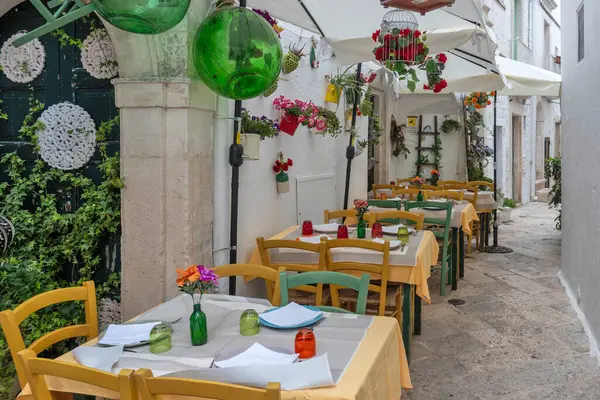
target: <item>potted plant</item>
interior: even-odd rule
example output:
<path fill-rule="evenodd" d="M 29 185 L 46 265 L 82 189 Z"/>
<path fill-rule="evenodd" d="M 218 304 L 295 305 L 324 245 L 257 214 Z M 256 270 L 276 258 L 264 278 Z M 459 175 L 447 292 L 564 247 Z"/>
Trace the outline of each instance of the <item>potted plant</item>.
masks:
<path fill-rule="evenodd" d="M 447 118 L 449 116 L 446 116 L 446 119 L 442 122 L 440 129 L 441 132 L 445 133 L 449 133 L 453 132 L 458 131 L 461 129 L 461 125 L 459 121 L 454 119 Z"/>
<path fill-rule="evenodd" d="M 289 158 L 286 160 L 284 160 L 283 153 L 279 151 L 278 155 L 278 159 L 274 163 L 273 170 L 276 174 L 276 178 L 277 186 L 278 193 L 286 193 L 290 191 L 289 184 L 289 177 L 287 172 L 292 165 L 293 167 L 293 161 Z"/>
<path fill-rule="evenodd" d="M 512 221 L 512 210 L 517 207 L 516 202 L 510 198 L 503 197 L 500 199 L 502 205 L 498 209 L 498 213 L 497 217 L 500 222 L 504 223 Z"/>
<path fill-rule="evenodd" d="M 299 67 L 299 63 L 301 59 L 305 54 L 302 53 L 304 46 L 300 47 L 300 43 L 290 45 L 288 53 L 286 53 L 283 59 L 283 63 L 282 68 L 283 72 L 287 74 L 291 73 Z"/>
<path fill-rule="evenodd" d="M 278 88 L 278 80 L 280 79 L 277 79 L 274 84 L 269 87 L 263 94 L 264 97 L 268 97 L 272 95 Z"/>
<path fill-rule="evenodd" d="M 352 96 L 357 92 L 360 96 L 361 89 L 356 78 L 349 73 L 350 69 L 354 66 L 350 66 L 343 71 L 340 70 L 336 75 L 328 76 L 328 83 L 325 101 L 330 103 L 339 104 L 339 102 L 342 91 L 344 91 L 348 100 L 348 96 Z"/>
<path fill-rule="evenodd" d="M 470 112 L 474 112 L 477 110 L 483 109 L 492 104 L 490 97 L 493 97 L 495 94 L 494 90 L 488 94 L 487 92 L 474 92 L 468 95 L 467 96 L 464 101 L 464 104 Z"/>
<path fill-rule="evenodd" d="M 294 135 L 300 123 L 299 118 L 306 112 L 302 108 L 307 104 L 299 100 L 292 101 L 282 96 L 274 98 L 273 102 L 274 108 L 282 113 L 279 125 L 279 130 L 292 136 Z"/>
<path fill-rule="evenodd" d="M 241 129 L 243 133 L 255 133 L 259 135 L 261 140 L 268 138 L 272 138 L 277 136 L 279 132 L 279 124 L 270 119 L 265 116 L 258 117 L 250 115 L 246 109 L 242 109 L 241 119 L 242 117 L 241 125 Z"/>
<path fill-rule="evenodd" d="M 411 184 L 413 186 L 417 187 L 419 190 L 418 195 L 417 193 L 416 201 L 420 202 L 424 201 L 424 196 L 421 190 L 421 186 L 425 183 L 424 182 L 423 178 L 417 176 L 412 179 Z"/>
<path fill-rule="evenodd" d="M 438 170 L 436 169 L 432 169 L 430 172 L 431 177 L 430 179 L 431 185 L 436 186 L 439 180 L 440 174 Z"/>

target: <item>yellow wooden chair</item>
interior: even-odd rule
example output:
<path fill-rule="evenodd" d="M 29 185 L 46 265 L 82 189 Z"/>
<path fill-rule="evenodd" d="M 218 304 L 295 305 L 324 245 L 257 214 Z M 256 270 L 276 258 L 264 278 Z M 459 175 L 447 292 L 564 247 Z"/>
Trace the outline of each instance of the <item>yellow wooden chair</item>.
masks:
<path fill-rule="evenodd" d="M 444 198 L 450 200 L 456 200 L 460 201 L 463 200 L 464 196 L 463 192 L 459 192 L 446 190 L 437 190 L 433 191 L 428 191 L 424 192 L 425 201 L 431 199 L 436 198 Z"/>
<path fill-rule="evenodd" d="M 26 349 L 17 353 L 17 358 L 24 369 L 24 373 L 30 386 L 34 400 L 55 400 L 56 398 L 49 390 L 46 380 L 46 376 L 54 377 L 76 381 L 114 391 L 119 393 L 120 400 L 137 400 L 138 396 L 133 383 L 133 370 L 129 369 L 124 369 L 120 371 L 118 375 L 72 363 L 65 362 L 47 359 L 38 358 L 33 350 Z"/>
<path fill-rule="evenodd" d="M 382 244 L 366 240 L 352 239 L 326 240 L 327 256 L 327 269 L 331 271 L 346 273 L 356 276 L 360 276 L 364 273 L 370 274 L 369 295 L 367 299 L 367 314 L 396 317 L 402 327 L 402 286 L 388 284 L 389 270 L 389 241 Z M 347 261 L 332 261 L 331 250 L 337 248 L 354 248 L 370 250 L 381 253 L 382 260 L 381 264 Z M 346 308 L 351 308 L 357 301 L 356 293 L 350 290 L 342 289 L 342 290 L 332 284 L 331 291 L 332 303 L 340 304 Z"/>
<path fill-rule="evenodd" d="M 324 243 L 317 244 L 304 242 L 297 240 L 269 240 L 259 237 L 257 243 L 261 259 L 261 263 L 277 272 L 282 266 L 289 272 L 312 272 L 326 269 Z M 322 284 L 318 284 L 317 286 L 303 285 L 296 288 L 289 293 L 290 300 L 299 304 L 320 306 L 329 301 L 329 293 L 324 293 Z M 279 249 L 292 249 L 315 253 L 317 254 L 319 260 L 317 264 L 277 263 L 271 262 L 270 251 Z"/>
<path fill-rule="evenodd" d="M 446 184 L 444 186 L 446 190 L 458 190 L 462 191 L 464 198 L 468 200 L 473 206 L 477 211 L 477 199 L 479 190 L 479 186 L 475 186 L 468 184 Z M 471 253 L 472 243 L 473 236 L 475 236 L 476 242 L 476 247 L 479 247 L 479 222 L 471 222 L 471 233 L 467 237 L 467 253 Z M 464 193 L 472 193 L 472 196 L 467 197 Z"/>
<path fill-rule="evenodd" d="M 422 184 L 420 188 L 421 191 L 432 190 L 440 190 L 441 188 L 440 186 L 436 186 L 427 184 Z M 419 188 L 413 185 L 413 186 L 410 187 L 413 188 L 419 189 Z"/>
<path fill-rule="evenodd" d="M 279 383 L 268 383 L 267 388 L 263 389 L 216 382 L 191 379 L 160 377 L 153 377 L 152 372 L 147 369 L 139 369 L 133 374 L 135 384 L 139 392 L 139 396 L 140 400 L 157 400 L 169 397 L 194 397 L 199 399 L 224 400 L 281 400 L 281 389 Z"/>
<path fill-rule="evenodd" d="M 268 300 L 275 306 L 279 306 L 280 302 L 279 275 L 277 271 L 272 268 L 261 265 L 253 264 L 228 264 L 214 267 L 211 269 L 220 277 L 224 277 L 239 276 L 261 278 L 265 280 L 267 295 Z"/>
<path fill-rule="evenodd" d="M 438 186 L 441 187 L 451 184 L 458 184 L 460 185 L 465 184 L 465 181 L 449 180 L 445 180 L 441 181 L 438 181 Z"/>
<path fill-rule="evenodd" d="M 71 338 L 80 337 L 85 337 L 90 340 L 98 336 L 98 323 L 95 286 L 93 281 L 83 282 L 83 287 L 78 287 L 59 289 L 40 294 L 31 298 L 18 306 L 13 310 L 7 310 L 0 312 L 0 323 L 14 362 L 21 388 L 22 390 L 27 383 L 25 367 L 20 361 L 17 355 L 21 350 L 29 349 L 36 355 L 58 342 Z M 46 334 L 33 342 L 30 346 L 26 347 L 19 326 L 27 317 L 41 309 L 52 305 L 70 301 L 84 301 L 86 320 L 85 324 L 77 325 L 61 328 Z"/>
<path fill-rule="evenodd" d="M 408 197 L 409 200 L 412 201 L 414 200 L 416 196 L 419 192 L 419 190 L 414 188 L 401 188 L 393 190 L 392 194 L 392 198 L 399 197 L 404 198 Z"/>
<path fill-rule="evenodd" d="M 366 220 L 370 228 L 372 227 L 374 223 L 379 221 L 392 219 L 394 220 L 398 219 L 411 221 L 414 222 L 415 226 L 417 230 L 422 230 L 424 222 L 424 215 L 405 211 L 395 210 L 388 211 L 374 212 L 368 214 Z"/>
<path fill-rule="evenodd" d="M 390 190 L 392 191 L 399 188 L 397 185 L 387 184 L 373 184 L 372 187 L 373 195 L 375 199 L 378 199 L 380 194 L 379 195 L 378 190 Z"/>
<path fill-rule="evenodd" d="M 410 183 L 415 178 L 397 178 L 396 182 L 398 186 L 399 185 L 403 183 Z"/>
<path fill-rule="evenodd" d="M 471 186 L 481 187 L 485 187 L 487 191 L 488 190 L 494 192 L 494 184 L 493 182 L 481 181 L 470 181 L 466 183 Z"/>
<path fill-rule="evenodd" d="M 345 224 L 348 225 L 356 222 L 356 217 L 357 213 L 355 209 L 350 209 L 346 210 L 340 210 L 334 211 L 324 210 L 324 221 L 325 225 L 334 219 L 341 219 L 345 218 Z"/>

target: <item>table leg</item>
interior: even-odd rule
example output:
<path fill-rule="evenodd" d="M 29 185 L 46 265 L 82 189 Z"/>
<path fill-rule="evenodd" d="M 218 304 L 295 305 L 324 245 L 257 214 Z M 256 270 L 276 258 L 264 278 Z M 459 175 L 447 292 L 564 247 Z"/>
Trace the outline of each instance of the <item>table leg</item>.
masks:
<path fill-rule="evenodd" d="M 479 229 L 480 242 L 479 249 L 477 249 L 481 252 L 485 246 L 485 232 L 484 228 L 486 223 L 486 217 L 485 213 L 480 213 L 479 216 L 480 216 Z"/>
<path fill-rule="evenodd" d="M 459 230 L 459 278 L 464 278 L 465 274 L 465 245 L 464 241 L 465 237 L 462 227 Z"/>
<path fill-rule="evenodd" d="M 485 213 L 486 215 L 485 235 L 485 246 L 484 248 L 489 246 L 489 235 L 490 231 L 489 230 L 489 226 L 491 218 L 490 219 L 491 215 L 490 213 Z"/>
<path fill-rule="evenodd" d="M 450 269 L 451 279 L 451 290 L 457 290 L 457 262 L 458 232 L 458 228 L 453 227 L 451 231 L 452 232 L 451 261 Z"/>
<path fill-rule="evenodd" d="M 422 300 L 415 292 L 414 299 L 415 316 L 414 319 L 414 335 L 421 335 L 421 316 L 422 304 Z"/>
<path fill-rule="evenodd" d="M 411 306 L 412 288 L 410 284 L 403 284 L 403 288 L 402 323 L 402 333 L 405 350 L 407 357 L 408 362 L 410 362 L 410 339 L 411 331 L 410 333 L 411 323 L 410 319 L 411 313 Z"/>

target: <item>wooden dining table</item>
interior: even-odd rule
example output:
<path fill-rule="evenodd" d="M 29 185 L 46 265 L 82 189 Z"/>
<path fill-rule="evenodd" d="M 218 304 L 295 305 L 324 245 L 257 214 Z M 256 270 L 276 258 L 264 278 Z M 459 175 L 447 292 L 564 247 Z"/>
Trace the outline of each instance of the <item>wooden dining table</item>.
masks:
<path fill-rule="evenodd" d="M 422 231 L 410 236 L 409 243 L 403 251 L 399 248 L 390 250 L 388 282 L 403 284 L 402 331 L 405 347 L 410 360 L 410 342 L 412 333 L 419 335 L 421 331 L 421 298 L 429 304 L 431 300 L 428 284 L 428 279 L 431 275 L 431 267 L 436 265 L 438 260 L 439 246 L 433 233 L 428 231 Z M 318 255 L 291 249 L 278 249 L 276 256 L 271 251 L 271 261 L 279 263 L 318 264 Z M 336 257 L 342 257 L 346 260 L 361 262 L 378 262 L 373 257 L 379 256 L 367 250 L 347 248 L 336 249 Z M 289 227 L 269 238 L 273 240 L 283 239 L 290 240 L 295 240 L 301 236 L 301 227 L 296 225 Z M 248 262 L 254 264 L 261 264 L 260 252 L 255 248 Z M 332 234 L 333 239 L 336 234 Z"/>
<path fill-rule="evenodd" d="M 282 391 L 281 398 L 288 400 L 365 400 L 375 399 L 396 400 L 401 396 L 401 388 L 412 388 L 407 358 L 398 322 L 394 318 L 335 314 L 330 314 L 317 326 L 313 328 L 317 341 L 317 356 L 327 352 L 332 374 L 338 383 L 332 386 L 310 389 Z M 132 362 L 148 363 L 137 367 L 151 369 L 162 355 L 173 357 L 214 357 L 225 350 L 242 344 L 261 343 L 266 346 L 275 345 L 293 353 L 295 331 L 271 329 L 263 326 L 257 336 L 241 336 L 238 328 L 232 326 L 238 323 L 243 310 L 250 308 L 262 313 L 270 308 L 262 303 L 253 303 L 251 299 L 224 301 L 213 295 L 213 300 L 202 300 L 202 309 L 207 310 L 208 332 L 208 343 L 203 346 L 191 346 L 186 316 L 191 313 L 191 300 L 186 300 L 188 295 L 182 295 L 160 305 L 132 320 L 147 321 L 163 318 L 174 318 L 181 313 L 182 319 L 173 325 L 173 348 L 165 353 L 154 355 L 147 360 L 134 358 Z M 119 399 L 119 393 L 81 382 L 56 377 L 46 376 L 49 390 L 58 398 L 70 393 L 114 399 Z M 30 388 L 27 384 L 18 396 L 18 400 L 34 400 Z M 63 362 L 79 364 L 72 351 L 56 358 Z M 344 333 L 354 337 L 355 346 L 351 349 L 347 342 L 338 340 Z M 136 353 L 149 353 L 148 345 L 134 348 Z M 95 346 L 98 339 L 94 339 L 81 346 Z M 125 351 L 115 366 L 119 365 L 125 356 Z M 175 400 L 175 397 L 163 396 L 168 400 Z M 342 362 L 334 366 L 336 358 Z M 183 371 L 188 376 L 191 371 Z M 203 374 L 200 368 L 196 373 Z"/>

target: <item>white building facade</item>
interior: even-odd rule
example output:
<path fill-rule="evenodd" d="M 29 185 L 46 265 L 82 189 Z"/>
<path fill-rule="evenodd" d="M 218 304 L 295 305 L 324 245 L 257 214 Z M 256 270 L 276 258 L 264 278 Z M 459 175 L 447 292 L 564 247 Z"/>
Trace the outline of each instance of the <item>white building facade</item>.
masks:
<path fill-rule="evenodd" d="M 538 192 L 546 187 L 544 176 L 544 159 L 560 155 L 560 104 L 558 99 L 549 99 L 537 96 L 527 97 L 499 96 L 497 108 L 497 129 L 496 146 L 498 150 L 497 166 L 498 172 L 498 187 L 509 197 L 522 204 L 527 203 L 536 197 Z M 561 36 L 559 0 L 482 0 L 482 9 L 486 23 L 496 36 L 500 55 L 555 72 L 560 73 Z M 490 148 L 493 144 L 493 110 L 488 108 L 485 112 L 486 128 L 486 141 Z M 486 174 L 491 177 L 493 173 L 493 166 L 489 164 Z"/>

